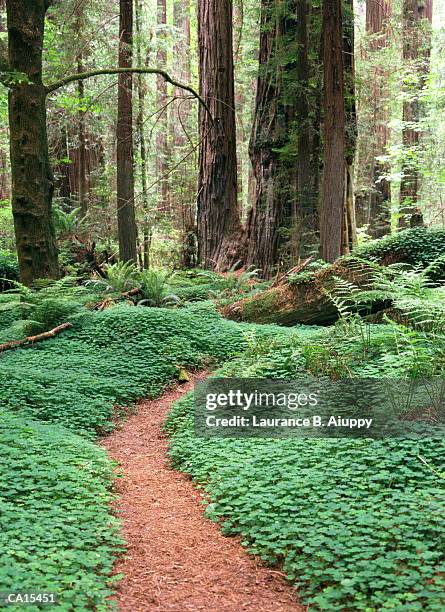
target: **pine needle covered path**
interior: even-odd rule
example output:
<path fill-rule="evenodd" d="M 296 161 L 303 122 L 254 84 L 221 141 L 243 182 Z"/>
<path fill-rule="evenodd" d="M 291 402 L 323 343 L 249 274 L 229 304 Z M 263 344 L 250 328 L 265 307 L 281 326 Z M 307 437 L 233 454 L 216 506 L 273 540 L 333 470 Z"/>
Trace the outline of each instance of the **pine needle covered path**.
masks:
<path fill-rule="evenodd" d="M 271 612 L 297 612 L 304 609 L 297 604 L 296 592 L 284 579 L 280 573 L 266 568 L 243 551 L 237 539 L 224 537 L 216 524 L 204 518 L 200 495 L 186 476 L 170 469 L 166 459 L 168 442 L 162 431 L 162 424 L 173 402 L 192 389 L 194 382 L 206 375 L 200 373 L 190 382 L 167 393 L 158 400 L 140 402 L 136 415 L 132 415 L 123 426 L 102 442 L 111 457 L 118 462 L 123 475 L 117 482 L 119 498 L 115 507 L 123 522 L 123 532 L 128 545 L 127 554 L 117 562 L 115 572 L 125 574 L 118 588 L 117 600 L 120 612 L 175 611 L 199 611 L 236 612 L 240 611 Z"/>

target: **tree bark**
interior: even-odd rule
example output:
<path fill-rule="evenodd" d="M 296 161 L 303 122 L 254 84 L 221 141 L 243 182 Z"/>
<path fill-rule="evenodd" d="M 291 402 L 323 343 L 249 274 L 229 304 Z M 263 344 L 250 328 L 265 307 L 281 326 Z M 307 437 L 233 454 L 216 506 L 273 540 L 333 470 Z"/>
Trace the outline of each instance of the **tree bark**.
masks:
<path fill-rule="evenodd" d="M 282 250 L 285 244 L 289 245 L 289 232 L 296 217 L 296 198 L 298 175 L 304 180 L 303 176 L 306 172 L 307 133 L 303 128 L 298 143 L 298 149 L 305 148 L 301 162 L 299 157 L 295 166 L 295 159 L 284 156 L 281 152 L 289 143 L 289 134 L 297 114 L 296 106 L 299 105 L 300 117 L 304 109 L 304 93 L 299 89 L 297 103 L 285 102 L 284 83 L 289 66 L 277 61 L 277 56 L 284 52 L 297 35 L 297 25 L 295 17 L 296 3 L 279 7 L 274 0 L 263 0 L 261 15 L 259 64 L 254 117 L 249 150 L 255 181 L 254 203 L 249 213 L 247 225 L 248 257 L 246 262 L 261 269 L 263 277 L 269 278 L 284 264 Z"/>
<path fill-rule="evenodd" d="M 38 278 L 56 278 L 59 273 L 57 250 L 52 213 L 53 178 L 49 160 L 46 121 L 46 91 L 42 81 L 42 56 L 45 14 L 48 6 L 44 0 L 7 0 L 7 17 L 9 56 L 9 63 L 11 71 L 25 74 L 28 81 L 14 84 L 11 88 L 9 95 L 9 119 L 12 186 L 12 206 L 21 281 L 28 285 Z"/>
<path fill-rule="evenodd" d="M 323 48 L 324 70 L 324 167 L 320 227 L 321 255 L 324 260 L 332 262 L 342 254 L 342 246 L 344 226 L 345 170 L 345 92 L 343 51 L 342 0 L 331 0 L 323 3 Z"/>
<path fill-rule="evenodd" d="M 151 229 L 149 215 L 148 189 L 147 180 L 147 152 L 144 128 L 145 106 L 145 100 L 146 88 L 143 75 L 139 74 L 137 79 L 138 101 L 138 113 L 136 122 L 137 132 L 140 150 L 140 169 L 142 196 L 142 205 L 144 217 L 143 222 L 142 264 L 144 269 L 148 269 L 150 261 Z M 135 16 L 137 39 L 137 58 L 138 66 L 142 64 L 141 36 L 142 32 L 142 5 L 141 0 L 136 0 L 135 5 Z"/>
<path fill-rule="evenodd" d="M 341 278 L 359 287 L 366 287 L 375 272 L 375 268 L 369 267 L 364 263 L 360 266 L 341 259 L 330 266 L 312 275 L 309 280 L 302 279 L 299 283 L 286 280 L 273 285 L 268 289 L 250 297 L 245 298 L 223 308 L 223 315 L 232 320 L 267 324 L 274 323 L 286 326 L 291 326 L 297 324 L 313 324 L 326 325 L 334 323 L 338 319 L 339 313 L 328 294 L 335 286 L 335 278 Z M 379 302 L 378 308 L 385 306 Z"/>
<path fill-rule="evenodd" d="M 168 143 L 168 108 L 166 108 L 168 92 L 167 83 L 160 75 L 157 79 L 157 105 L 159 114 L 158 118 L 157 147 L 156 166 L 157 170 L 158 190 L 158 210 L 163 213 L 171 213 L 171 209 L 169 197 L 169 183 L 167 175 L 168 171 L 168 165 L 167 161 L 169 156 Z M 166 41 L 167 9 L 167 0 L 157 0 L 157 21 L 158 31 L 157 42 L 158 46 L 157 53 L 157 65 L 166 68 L 167 58 L 167 54 L 165 49 Z"/>
<path fill-rule="evenodd" d="M 198 5 L 199 62 L 200 66 L 200 93 L 209 106 L 213 119 L 200 108 L 199 121 L 201 142 L 200 148 L 198 192 L 198 224 L 199 258 L 205 268 L 221 270 L 228 269 L 242 257 L 242 249 L 240 213 L 237 198 L 237 175 L 233 59 L 232 22 L 232 0 L 199 0 Z"/>
<path fill-rule="evenodd" d="M 132 117 L 132 92 L 133 78 L 131 73 L 123 73 L 119 74 L 118 93 L 117 147 L 117 211 L 120 258 L 124 261 L 137 261 L 137 251 L 136 247 L 137 235 L 134 200 L 133 132 Z M 133 11 L 133 0 L 120 0 L 119 47 L 119 67 L 126 68 L 132 65 Z"/>
<path fill-rule="evenodd" d="M 409 85 L 406 93 L 410 98 L 403 103 L 403 119 L 404 123 L 402 139 L 405 151 L 413 153 L 413 159 L 404 159 L 402 167 L 402 176 L 400 190 L 400 210 L 399 227 L 409 227 L 409 216 L 418 212 L 417 205 L 420 186 L 420 179 L 418 163 L 415 159 L 421 136 L 418 124 L 421 118 L 421 108 L 420 95 L 425 84 L 429 69 L 429 63 L 431 39 L 430 32 L 425 32 L 422 24 L 432 20 L 432 0 L 403 0 L 403 59 L 407 65 L 411 64 L 414 68 L 418 78 L 416 86 Z"/>
<path fill-rule="evenodd" d="M 345 212 L 344 230 L 343 253 L 349 253 L 357 241 L 357 229 L 355 203 L 354 180 L 354 166 L 357 142 L 357 116 L 355 86 L 355 64 L 354 7 L 353 0 L 344 0 L 343 8 L 343 48 L 345 92 L 345 198 L 344 206 Z"/>
<path fill-rule="evenodd" d="M 386 154 L 390 134 L 388 126 L 389 118 L 386 106 L 388 73 L 378 56 L 379 52 L 387 47 L 389 36 L 389 21 L 392 11 L 391 0 L 366 0 L 366 30 L 368 35 L 372 36 L 369 46 L 369 52 L 374 59 L 373 63 L 372 88 L 371 94 L 373 139 L 369 172 L 372 181 L 367 218 L 368 232 L 373 238 L 379 238 L 391 232 L 391 187 L 390 182 L 384 177 L 388 172 L 387 164 L 376 159 Z"/>

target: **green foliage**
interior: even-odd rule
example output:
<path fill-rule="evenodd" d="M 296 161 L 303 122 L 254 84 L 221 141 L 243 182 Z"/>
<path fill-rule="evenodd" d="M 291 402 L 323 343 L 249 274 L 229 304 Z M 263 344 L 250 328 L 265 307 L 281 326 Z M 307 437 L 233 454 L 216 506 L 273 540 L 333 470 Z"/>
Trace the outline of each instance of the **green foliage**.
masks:
<path fill-rule="evenodd" d="M 98 313 L 87 313 L 74 321 L 74 328 L 65 332 L 54 341 L 41 342 L 33 347 L 5 353 L 0 362 L 0 394 L 4 407 L 24 416 L 59 423 L 77 432 L 82 431 L 94 436 L 94 431 L 109 429 L 114 406 L 123 405 L 142 396 L 156 396 L 177 376 L 178 366 L 189 368 L 199 367 L 204 358 L 224 359 L 240 350 L 244 343 L 241 330 L 236 324 L 224 320 L 208 306 L 177 310 L 141 308 L 133 308 L 123 305 Z"/>
<path fill-rule="evenodd" d="M 439 229 L 413 228 L 389 235 L 381 239 L 372 241 L 360 247 L 355 248 L 352 254 L 364 258 L 368 258 L 378 261 L 389 259 L 389 263 L 401 261 L 411 264 L 415 266 L 426 267 L 436 262 L 438 258 L 445 255 L 445 230 Z"/>
<path fill-rule="evenodd" d="M 172 293 L 169 286 L 169 282 L 171 282 L 172 274 L 163 270 L 149 269 L 139 273 L 138 277 L 139 285 L 143 299 L 139 304 L 146 304 L 150 306 L 157 307 L 165 306 L 169 304 L 175 304 L 179 302 L 179 297 Z"/>
<path fill-rule="evenodd" d="M 239 273 L 235 271 L 235 266 L 229 272 L 220 275 L 210 271 L 202 271 L 201 276 L 209 281 L 212 287 L 211 291 L 214 297 L 219 298 L 228 298 L 238 296 L 251 290 L 253 282 L 258 280 L 260 270 L 251 267 L 244 271 Z"/>
<path fill-rule="evenodd" d="M 210 518 L 221 523 L 224 534 L 240 536 L 247 549 L 272 565 L 280 564 L 290 580 L 296 585 L 303 602 L 316 610 L 336 611 L 349 610 L 442 610 L 445 605 L 445 530 L 441 516 L 445 493 L 441 473 L 445 464 L 445 443 L 431 440 L 355 440 L 297 439 L 259 440 L 203 439 L 194 437 L 193 399 L 191 395 L 176 403 L 165 425 L 172 436 L 170 455 L 173 465 L 203 485 L 210 501 L 206 511 Z M 397 361 L 397 341 L 390 326 L 371 326 L 366 356 L 360 334 L 345 336 L 343 329 L 307 331 L 301 328 L 273 340 L 249 339 L 249 351 L 221 369 L 216 375 L 291 378 L 311 365 L 315 347 L 335 350 L 337 355 L 331 354 L 332 361 L 347 352 L 350 357 L 348 367 L 337 375 L 386 376 L 393 374 L 393 364 L 384 359 L 392 354 Z M 331 367 L 317 370 L 317 375 L 332 371 Z"/>
<path fill-rule="evenodd" d="M 17 281 L 19 278 L 19 269 L 17 259 L 17 257 L 11 253 L 7 251 L 0 251 L 0 291 L 4 291 L 10 288 L 12 284 L 7 281 Z"/>
<path fill-rule="evenodd" d="M 0 512 L 1 520 L 0 543 L 3 559 L 0 568 L 0 590 L 5 591 L 39 591 L 55 592 L 59 598 L 58 610 L 106 610 L 105 600 L 112 593 L 110 576 L 114 557 L 121 548 L 117 519 L 110 515 L 112 465 L 102 449 L 62 428 L 20 418 L 2 408 L 0 412 Z"/>
<path fill-rule="evenodd" d="M 81 231 L 85 220 L 80 218 L 80 208 L 76 208 L 68 213 L 59 208 L 54 206 L 53 215 L 54 213 L 55 228 L 58 236 L 73 236 Z"/>
<path fill-rule="evenodd" d="M 139 276 L 138 271 L 134 263 L 121 261 L 107 266 L 106 271 L 106 278 L 98 278 L 91 281 L 87 281 L 86 285 L 92 287 L 96 290 L 106 292 L 104 293 L 120 294 L 135 288 L 139 286 Z"/>
<path fill-rule="evenodd" d="M 0 547 L 7 560 L 0 570 L 0 591 L 35 589 L 54 591 L 60 595 L 59 610 L 106 610 L 112 586 L 110 575 L 114 558 L 121 545 L 117 530 L 117 521 L 110 513 L 110 488 L 113 466 L 102 450 L 87 440 L 99 432 L 109 431 L 116 408 L 143 396 L 157 396 L 173 380 L 184 375 L 184 369 L 197 367 L 212 360 L 227 359 L 241 350 L 245 342 L 240 326 L 222 319 L 210 305 L 198 305 L 180 310 L 134 308 L 123 305 L 101 313 L 87 312 L 76 318 L 74 328 L 55 339 L 3 354 L 0 361 L 0 396 L 3 400 L 0 415 L 0 449 L 3 459 L 0 469 Z M 61 291 L 60 284 L 41 289 L 47 300 Z M 23 298 L 32 299 L 35 292 L 19 285 Z M 66 287 L 65 291 L 72 296 L 76 289 Z M 85 297 L 86 288 L 77 288 Z"/>
<path fill-rule="evenodd" d="M 67 322 L 72 322 L 85 312 L 84 305 L 88 303 L 97 301 L 98 296 L 85 288 L 76 285 L 76 279 L 66 277 L 58 281 L 44 280 L 36 281 L 35 285 L 39 290 L 31 289 L 15 281 L 14 288 L 3 294 L 0 300 L 0 340 L 5 341 L 19 339 L 25 336 L 39 333 L 53 328 L 60 324 Z"/>

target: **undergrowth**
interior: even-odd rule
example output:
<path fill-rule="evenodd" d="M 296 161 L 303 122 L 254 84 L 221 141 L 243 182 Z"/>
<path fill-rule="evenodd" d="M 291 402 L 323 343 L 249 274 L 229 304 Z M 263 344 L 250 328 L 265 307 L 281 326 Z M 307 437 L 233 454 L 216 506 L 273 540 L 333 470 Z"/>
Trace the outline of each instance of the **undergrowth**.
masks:
<path fill-rule="evenodd" d="M 279 565 L 297 588 L 302 601 L 313 609 L 330 611 L 359 610 L 370 612 L 381 610 L 443 610 L 445 605 L 445 528 L 442 518 L 445 496 L 444 480 L 437 475 L 444 472 L 445 442 L 434 440 L 259 439 L 203 439 L 194 436 L 193 398 L 190 394 L 175 405 L 166 423 L 171 439 L 170 455 L 172 464 L 203 486 L 208 495 L 207 516 L 221 523 L 224 534 L 241 536 L 244 547 L 271 565 Z M 302 328 L 272 341 L 252 335 L 248 339 L 249 350 L 218 371 L 218 376 L 293 378 L 305 370 L 334 377 L 407 375 L 406 366 L 414 368 L 422 350 L 433 350 L 431 339 L 418 332 L 398 329 L 395 325 L 368 325 L 350 321 L 341 321 L 334 328 L 309 332 Z M 435 357 L 431 352 L 428 360 L 432 369 Z M 403 332 L 416 336 L 402 339 Z M 399 361 L 401 369 L 393 370 Z"/>
<path fill-rule="evenodd" d="M 73 328 L 54 339 L 0 355 L 0 395 L 2 402 L 0 417 L 0 449 L 3 459 L 0 469 L 0 547 L 1 553 L 0 592 L 35 590 L 54 592 L 59 596 L 58 610 L 107 610 L 110 605 L 107 599 L 112 590 L 112 582 L 109 577 L 115 555 L 121 546 L 116 520 L 110 513 L 112 467 L 103 450 L 92 443 L 96 435 L 110 430 L 118 406 L 125 406 L 142 396 L 156 396 L 178 376 L 181 368 L 194 368 L 228 359 L 242 349 L 245 342 L 240 326 L 222 319 L 210 304 L 199 304 L 187 309 L 175 310 L 119 306 L 100 313 L 83 311 L 75 319 Z M 273 329 L 264 329 L 264 335 L 271 334 Z"/>

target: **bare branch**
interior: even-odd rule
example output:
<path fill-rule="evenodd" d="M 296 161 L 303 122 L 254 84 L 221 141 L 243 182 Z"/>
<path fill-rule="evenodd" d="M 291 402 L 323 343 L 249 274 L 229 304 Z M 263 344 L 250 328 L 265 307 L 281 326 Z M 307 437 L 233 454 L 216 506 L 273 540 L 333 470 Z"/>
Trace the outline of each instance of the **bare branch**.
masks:
<path fill-rule="evenodd" d="M 207 104 L 201 96 L 190 86 L 175 80 L 164 70 L 157 68 L 148 68 L 138 67 L 128 68 L 124 67 L 120 68 L 108 68 L 93 70 L 82 73 L 75 73 L 46 86 L 46 90 L 48 94 L 53 92 L 70 83 L 101 75 L 107 75 L 127 73 L 146 74 L 156 74 L 164 78 L 164 80 L 175 87 L 189 92 L 196 98 L 209 114 L 211 118 L 210 110 Z"/>

